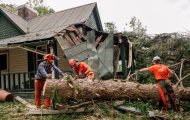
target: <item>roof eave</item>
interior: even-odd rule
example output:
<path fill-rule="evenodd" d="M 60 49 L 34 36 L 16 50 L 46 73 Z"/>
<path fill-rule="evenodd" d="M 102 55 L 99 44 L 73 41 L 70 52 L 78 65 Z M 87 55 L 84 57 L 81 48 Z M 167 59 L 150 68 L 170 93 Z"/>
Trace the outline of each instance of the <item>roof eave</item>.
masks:
<path fill-rule="evenodd" d="M 19 29 L 20 32 L 24 34 L 25 34 L 27 33 L 23 30 L 11 19 L 9 17 L 2 9 L 1 7 L 0 10 L 7 19 L 14 25 L 15 25 L 16 28 Z"/>
<path fill-rule="evenodd" d="M 94 11 L 97 19 L 96 21 L 97 21 L 98 28 L 99 26 L 100 31 L 103 31 L 102 23 L 100 17 L 97 5 L 96 3 L 95 6 L 93 10 L 93 13 Z"/>

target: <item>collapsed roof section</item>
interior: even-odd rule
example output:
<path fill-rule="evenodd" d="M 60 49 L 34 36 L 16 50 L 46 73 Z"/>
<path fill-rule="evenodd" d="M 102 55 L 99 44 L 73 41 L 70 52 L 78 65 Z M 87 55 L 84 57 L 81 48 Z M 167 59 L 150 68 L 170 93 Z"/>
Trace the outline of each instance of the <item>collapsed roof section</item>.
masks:
<path fill-rule="evenodd" d="M 86 61 L 93 69 L 97 78 L 106 79 L 115 78 L 119 78 L 126 79 L 129 74 L 134 71 L 135 62 L 132 43 L 131 43 L 127 37 L 121 33 L 114 34 L 95 30 L 82 23 L 77 23 L 79 24 L 74 24 L 67 27 L 52 37 L 55 39 L 49 39 L 30 41 L 18 43 L 9 43 L 7 48 L 12 47 L 19 47 L 29 51 L 34 51 L 34 53 L 43 55 L 45 53 L 40 53 L 40 51 L 37 51 L 32 48 L 30 50 L 30 46 L 31 46 L 42 43 L 43 44 L 51 44 L 55 43 L 51 40 L 55 40 L 60 46 L 62 50 L 64 55 L 67 59 L 71 59 L 72 58 L 77 59 L 81 61 Z"/>
<path fill-rule="evenodd" d="M 133 71 L 135 63 L 133 51 L 132 44 L 128 39 L 127 36 L 126 36 L 121 33 L 116 34 L 97 31 L 83 24 L 75 24 L 77 25 L 72 25 L 68 27 L 64 30 L 58 33 L 55 37 L 55 38 L 60 45 L 63 51 L 66 58 L 69 59 L 73 58 L 82 61 L 86 61 L 93 69 L 97 78 L 105 79 L 116 78 L 121 78 L 126 79 L 128 75 L 129 74 Z M 122 70 L 118 72 L 118 69 L 120 65 Z"/>

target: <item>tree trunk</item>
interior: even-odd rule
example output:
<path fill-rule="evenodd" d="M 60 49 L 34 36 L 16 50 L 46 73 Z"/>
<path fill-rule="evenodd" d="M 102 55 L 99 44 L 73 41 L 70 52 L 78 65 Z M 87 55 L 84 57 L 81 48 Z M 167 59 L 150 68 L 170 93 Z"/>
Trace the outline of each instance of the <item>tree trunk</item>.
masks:
<path fill-rule="evenodd" d="M 157 90 L 157 85 L 155 84 L 141 84 L 133 82 L 124 81 L 120 80 L 109 80 L 103 81 L 99 80 L 95 80 L 91 82 L 84 80 L 75 80 L 71 79 L 73 80 L 47 80 L 45 85 L 44 88 L 44 96 L 49 97 L 51 97 L 53 93 L 52 91 L 56 90 L 57 94 L 63 99 L 74 99 L 88 101 L 86 100 L 99 99 L 103 99 L 107 100 L 114 99 L 128 99 L 135 100 L 139 99 L 144 100 L 148 100 L 157 101 L 161 99 Z M 177 87 L 173 86 L 174 90 L 174 91 L 178 97 L 182 100 L 190 100 L 190 87 L 186 88 Z"/>

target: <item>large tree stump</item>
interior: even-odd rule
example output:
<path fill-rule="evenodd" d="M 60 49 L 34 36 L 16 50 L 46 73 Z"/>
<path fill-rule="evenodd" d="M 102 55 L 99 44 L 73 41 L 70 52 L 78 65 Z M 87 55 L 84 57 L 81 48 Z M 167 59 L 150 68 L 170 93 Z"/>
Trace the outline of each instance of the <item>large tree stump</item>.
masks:
<path fill-rule="evenodd" d="M 84 80 L 63 80 L 65 81 L 59 80 L 47 80 L 45 85 L 44 88 L 44 95 L 47 97 L 51 97 L 53 92 L 51 91 L 56 90 L 59 96 L 63 99 L 74 99 L 88 101 L 86 100 L 99 99 L 103 99 L 107 100 L 114 99 L 128 99 L 135 100 L 139 99 L 149 101 L 149 100 L 156 101 L 160 100 L 160 97 L 157 88 L 156 84 L 141 84 L 133 82 L 124 81 L 120 80 L 114 81 L 116 80 L 109 80 L 103 81 L 99 80 L 95 80 L 91 82 Z M 190 87 L 186 88 L 177 87 L 173 86 L 174 90 L 174 91 L 178 97 L 182 100 L 190 100 Z"/>

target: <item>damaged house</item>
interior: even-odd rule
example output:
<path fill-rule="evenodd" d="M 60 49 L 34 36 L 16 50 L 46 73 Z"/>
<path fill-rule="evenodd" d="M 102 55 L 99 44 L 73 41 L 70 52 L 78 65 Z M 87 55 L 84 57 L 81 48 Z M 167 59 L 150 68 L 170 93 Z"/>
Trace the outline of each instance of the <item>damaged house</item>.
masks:
<path fill-rule="evenodd" d="M 72 70 L 68 63 L 68 59 L 75 58 L 86 62 L 91 65 L 95 73 L 96 78 L 102 79 L 121 78 L 126 79 L 128 74 L 133 71 L 134 65 L 134 56 L 132 47 L 132 43 L 128 40 L 127 36 L 125 36 L 121 33 L 116 34 L 103 32 L 102 24 L 100 18 L 96 2 L 81 6 L 42 16 L 38 16 L 35 10 L 31 8 L 27 5 L 23 5 L 18 7 L 18 15 L 9 12 L 3 9 L 0 9 L 0 79 L 0 88 L 12 91 L 33 91 L 34 87 L 34 78 L 38 64 L 43 60 L 43 55 L 52 52 L 60 58 L 59 61 L 55 61 L 55 64 L 65 72 L 71 72 Z M 58 79 L 59 77 L 55 72 L 54 77 Z"/>

